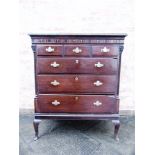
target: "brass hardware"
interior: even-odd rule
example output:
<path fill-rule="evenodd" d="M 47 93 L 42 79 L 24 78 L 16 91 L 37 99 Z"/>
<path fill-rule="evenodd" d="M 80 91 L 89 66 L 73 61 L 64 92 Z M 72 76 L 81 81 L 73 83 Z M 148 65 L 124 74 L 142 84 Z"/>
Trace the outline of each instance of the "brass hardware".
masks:
<path fill-rule="evenodd" d="M 79 60 L 75 60 L 75 63 L 78 64 L 79 62 Z"/>
<path fill-rule="evenodd" d="M 99 106 L 103 104 L 102 103 L 98 101 L 97 101 L 93 103 L 95 106 Z"/>
<path fill-rule="evenodd" d="M 94 64 L 95 67 L 100 68 L 104 66 L 105 65 L 100 63 L 100 62 L 96 62 L 98 63 Z"/>
<path fill-rule="evenodd" d="M 56 100 L 55 100 L 51 103 L 56 106 L 60 104 L 61 103 Z"/>
<path fill-rule="evenodd" d="M 80 98 L 76 96 L 75 99 L 76 100 L 78 100 Z"/>
<path fill-rule="evenodd" d="M 60 85 L 58 84 L 61 84 L 57 81 L 55 80 L 50 83 L 54 86 Z"/>
<path fill-rule="evenodd" d="M 45 49 L 47 52 L 54 52 L 55 49 L 49 46 L 49 47 Z"/>
<path fill-rule="evenodd" d="M 97 86 L 101 86 L 103 83 L 97 80 L 98 81 L 94 82 L 94 85 Z"/>
<path fill-rule="evenodd" d="M 72 50 L 72 51 L 77 54 L 83 52 L 81 51 L 83 50 L 78 47 L 77 47 Z"/>
<path fill-rule="evenodd" d="M 101 52 L 106 53 L 110 51 L 110 49 L 105 46 L 105 47 L 101 49 Z"/>
<path fill-rule="evenodd" d="M 58 64 L 58 63 L 54 61 L 55 62 L 51 63 L 51 66 L 55 68 L 60 66 L 60 64 Z"/>
<path fill-rule="evenodd" d="M 75 81 L 78 81 L 78 77 L 75 77 Z"/>

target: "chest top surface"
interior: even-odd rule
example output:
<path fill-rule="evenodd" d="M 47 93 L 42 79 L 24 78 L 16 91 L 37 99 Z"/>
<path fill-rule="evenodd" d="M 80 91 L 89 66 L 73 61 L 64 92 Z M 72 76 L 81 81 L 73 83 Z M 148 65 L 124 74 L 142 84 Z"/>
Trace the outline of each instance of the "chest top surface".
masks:
<path fill-rule="evenodd" d="M 43 43 L 57 43 L 68 44 L 73 43 L 88 44 L 93 43 L 97 44 L 104 43 L 115 43 L 117 44 L 124 43 L 124 38 L 128 35 L 126 34 L 29 34 L 32 40 L 33 45 L 34 44 Z"/>

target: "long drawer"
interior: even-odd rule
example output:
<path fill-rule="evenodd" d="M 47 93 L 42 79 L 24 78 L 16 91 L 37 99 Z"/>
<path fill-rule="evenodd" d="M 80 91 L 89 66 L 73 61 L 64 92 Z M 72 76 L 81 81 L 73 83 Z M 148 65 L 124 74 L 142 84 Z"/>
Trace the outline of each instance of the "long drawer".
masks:
<path fill-rule="evenodd" d="M 116 74 L 118 70 L 117 59 L 111 58 L 57 58 L 49 57 L 51 58 L 39 57 L 41 58 L 37 58 L 37 72 L 38 74 L 59 73 L 82 73 L 103 74 L 112 75 Z"/>
<path fill-rule="evenodd" d="M 61 113 L 65 112 L 72 113 L 110 113 L 108 114 L 114 113 L 118 113 L 118 103 L 116 98 L 114 97 L 116 96 L 100 95 L 62 95 L 58 94 L 60 95 L 38 95 L 37 100 L 36 106 L 35 107 L 35 111 L 39 113 L 44 113 L 57 112 Z"/>
<path fill-rule="evenodd" d="M 38 89 L 39 93 L 109 93 L 111 94 L 116 92 L 117 84 L 117 76 L 115 75 L 75 75 L 77 74 L 72 75 L 68 75 L 64 74 L 66 75 L 38 75 L 37 78 Z"/>

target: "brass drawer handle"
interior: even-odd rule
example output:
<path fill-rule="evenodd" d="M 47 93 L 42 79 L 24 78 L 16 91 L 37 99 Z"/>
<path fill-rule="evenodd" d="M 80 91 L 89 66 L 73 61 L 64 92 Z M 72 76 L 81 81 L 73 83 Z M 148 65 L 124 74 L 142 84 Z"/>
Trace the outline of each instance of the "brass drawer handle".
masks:
<path fill-rule="evenodd" d="M 78 47 L 77 47 L 72 50 L 72 51 L 77 54 L 83 52 L 81 51 L 83 50 Z"/>
<path fill-rule="evenodd" d="M 101 49 L 101 53 L 104 52 L 102 53 L 106 53 L 110 51 L 110 49 L 105 46 L 105 47 Z"/>
<path fill-rule="evenodd" d="M 58 64 L 58 63 L 54 61 L 55 62 L 51 63 L 51 66 L 55 68 L 60 66 L 60 64 Z"/>
<path fill-rule="evenodd" d="M 55 99 L 52 103 L 52 105 L 56 105 L 54 106 L 61 105 L 59 104 L 61 103 L 56 100 Z"/>
<path fill-rule="evenodd" d="M 97 80 L 98 81 L 94 82 L 95 87 L 96 86 L 100 86 L 104 84 L 103 83 Z"/>
<path fill-rule="evenodd" d="M 75 81 L 78 81 L 80 79 L 77 77 L 75 77 Z"/>
<path fill-rule="evenodd" d="M 45 50 L 48 52 L 54 52 L 55 49 L 49 46 L 49 48 L 48 46 Z"/>
<path fill-rule="evenodd" d="M 76 96 L 75 99 L 76 101 L 80 98 Z"/>
<path fill-rule="evenodd" d="M 61 84 L 57 81 L 55 80 L 50 83 L 54 86 L 60 85 Z"/>
<path fill-rule="evenodd" d="M 95 106 L 99 106 L 103 104 L 102 103 L 98 101 L 97 101 L 93 103 Z"/>
<path fill-rule="evenodd" d="M 97 64 L 94 64 L 95 67 L 100 68 L 104 66 L 105 65 L 99 62 L 95 63 Z"/>

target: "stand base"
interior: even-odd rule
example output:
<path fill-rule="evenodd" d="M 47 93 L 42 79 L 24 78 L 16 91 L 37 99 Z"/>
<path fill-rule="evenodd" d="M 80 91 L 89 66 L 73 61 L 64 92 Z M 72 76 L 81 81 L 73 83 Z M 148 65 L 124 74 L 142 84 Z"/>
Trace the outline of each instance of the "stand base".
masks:
<path fill-rule="evenodd" d="M 72 114 L 60 113 L 62 114 L 54 113 L 35 113 L 35 117 L 33 123 L 35 134 L 34 141 L 38 140 L 39 136 L 39 125 L 42 119 L 46 119 L 61 120 L 112 120 L 112 122 L 114 125 L 114 137 L 116 141 L 119 141 L 118 134 L 119 129 L 120 127 L 119 114 Z"/>

